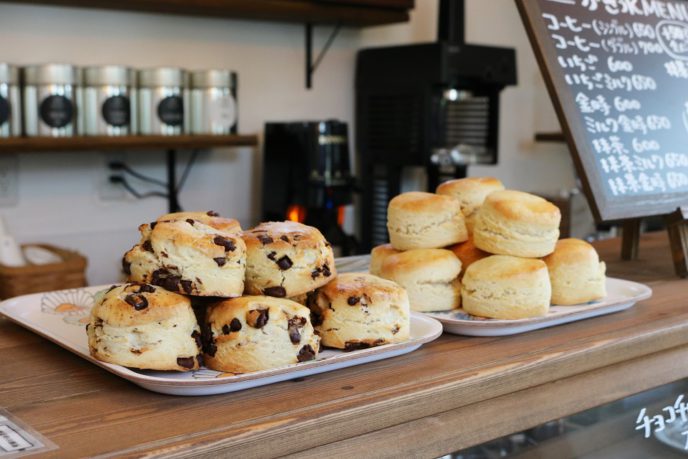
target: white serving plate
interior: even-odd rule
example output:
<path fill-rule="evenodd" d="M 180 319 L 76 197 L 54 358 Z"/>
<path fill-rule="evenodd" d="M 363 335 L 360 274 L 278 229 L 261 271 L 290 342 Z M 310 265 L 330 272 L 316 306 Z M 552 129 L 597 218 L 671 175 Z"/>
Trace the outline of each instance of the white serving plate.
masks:
<path fill-rule="evenodd" d="M 112 373 L 151 391 L 175 395 L 208 395 L 232 392 L 376 361 L 409 353 L 441 336 L 442 326 L 438 321 L 418 313 L 411 313 L 411 338 L 406 342 L 347 352 L 335 350 L 325 350 L 319 354 L 317 360 L 295 364 L 286 367 L 244 374 L 223 373 L 207 369 L 185 372 L 141 371 L 99 361 L 89 355 L 85 328 L 95 292 L 110 286 L 100 286 L 25 295 L 6 300 L 0 303 L 0 313 L 12 321 L 48 339 Z"/>
<path fill-rule="evenodd" d="M 606 281 L 607 295 L 604 299 L 584 304 L 568 306 L 552 306 L 546 316 L 528 319 L 510 320 L 489 319 L 472 316 L 466 313 L 461 309 L 444 312 L 429 312 L 425 314 L 438 320 L 442 323 L 444 330 L 449 333 L 470 336 L 500 336 L 516 334 L 549 327 L 617 312 L 630 308 L 639 301 L 649 298 L 652 293 L 651 289 L 646 285 L 630 281 L 608 277 Z M 339 272 L 356 271 L 367 271 L 369 266 L 369 255 L 337 259 L 337 268 Z"/>

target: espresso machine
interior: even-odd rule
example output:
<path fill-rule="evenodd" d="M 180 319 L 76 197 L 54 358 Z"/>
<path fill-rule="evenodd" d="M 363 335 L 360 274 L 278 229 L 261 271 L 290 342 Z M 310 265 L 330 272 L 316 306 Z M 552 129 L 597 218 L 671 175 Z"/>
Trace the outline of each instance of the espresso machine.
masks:
<path fill-rule="evenodd" d="M 506 86 L 516 84 L 515 49 L 465 44 L 464 38 L 464 0 L 440 0 L 438 20 L 438 41 L 430 43 L 363 49 L 357 54 L 356 73 L 356 136 L 357 156 L 362 194 L 359 218 L 362 251 L 368 251 L 373 246 L 387 242 L 386 215 L 388 201 L 401 192 L 402 176 L 408 168 L 424 168 L 428 190 L 432 191 L 445 179 L 465 177 L 467 166 L 471 164 L 496 164 L 499 122 L 499 94 Z"/>
<path fill-rule="evenodd" d="M 337 256 L 344 256 L 356 253 L 358 248 L 355 238 L 343 231 L 345 207 L 353 202 L 354 180 L 351 173 L 347 123 L 335 120 L 326 121 L 270 122 L 265 124 L 263 179 L 263 221 L 275 221 L 288 220 L 297 221 L 318 228 L 330 243 Z"/>

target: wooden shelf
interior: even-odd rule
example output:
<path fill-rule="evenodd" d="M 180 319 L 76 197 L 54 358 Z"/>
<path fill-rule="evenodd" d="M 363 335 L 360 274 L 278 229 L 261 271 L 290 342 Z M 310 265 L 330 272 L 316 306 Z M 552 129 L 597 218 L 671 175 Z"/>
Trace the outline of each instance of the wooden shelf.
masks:
<path fill-rule="evenodd" d="M 535 133 L 535 141 L 544 142 L 565 142 L 566 140 L 562 132 L 546 132 L 544 133 Z"/>
<path fill-rule="evenodd" d="M 52 152 L 125 149 L 155 149 L 159 150 L 178 149 L 195 149 L 246 146 L 255 146 L 259 143 L 256 135 L 182 135 L 180 136 L 132 136 L 110 137 L 66 137 L 62 138 L 36 137 L 27 138 L 25 137 L 0 139 L 0 153 L 37 152 Z"/>
<path fill-rule="evenodd" d="M 65 0 L 39 0 L 31 3 L 58 6 L 65 6 L 185 15 L 257 20 L 322 24 L 332 24 L 339 23 L 345 26 L 362 27 L 405 22 L 409 21 L 409 11 L 414 5 L 414 0 L 238 0 Z M 10 0 L 0 1 L 17 3 Z"/>

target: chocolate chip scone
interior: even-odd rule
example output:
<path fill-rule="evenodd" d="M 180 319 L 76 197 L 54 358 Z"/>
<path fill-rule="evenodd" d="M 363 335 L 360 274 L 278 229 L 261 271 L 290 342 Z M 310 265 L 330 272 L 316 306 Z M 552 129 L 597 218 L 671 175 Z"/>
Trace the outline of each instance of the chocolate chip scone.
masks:
<path fill-rule="evenodd" d="M 130 281 L 154 284 L 173 292 L 199 296 L 235 297 L 243 294 L 246 257 L 246 247 L 238 231 L 239 227 L 237 221 L 230 219 L 223 219 L 207 213 L 179 213 L 160 217 L 166 219 L 139 226 L 141 241 L 123 256 L 123 268 Z"/>
<path fill-rule="evenodd" d="M 246 296 L 239 298 L 225 300 L 210 307 L 207 312 L 206 321 L 202 328 L 202 335 L 204 350 L 204 360 L 207 367 L 219 371 L 235 373 L 243 373 L 270 369 L 315 359 L 319 350 L 319 338 L 315 333 L 310 322 L 309 309 L 289 300 L 263 296 Z"/>
<path fill-rule="evenodd" d="M 91 311 L 90 322 L 86 327 L 90 354 L 97 359 L 106 362 L 139 369 L 188 371 L 200 368 L 201 338 L 200 330 L 188 298 L 148 284 L 125 284 L 118 286 L 113 286 L 108 290 L 97 295 L 95 304 Z"/>
<path fill-rule="evenodd" d="M 285 298 L 296 297 L 325 284 L 336 276 L 333 253 L 331 247 L 320 232 L 315 228 L 295 222 L 264 222 L 250 230 L 244 231 L 243 235 L 247 252 L 246 277 L 246 293 L 252 295 L 264 295 Z"/>
<path fill-rule="evenodd" d="M 367 273 L 343 273 L 309 297 L 308 304 L 311 311 L 312 322 L 322 341 L 323 346 L 352 350 L 405 341 L 409 338 L 410 328 L 410 309 L 408 296 L 404 288 L 393 282 Z"/>

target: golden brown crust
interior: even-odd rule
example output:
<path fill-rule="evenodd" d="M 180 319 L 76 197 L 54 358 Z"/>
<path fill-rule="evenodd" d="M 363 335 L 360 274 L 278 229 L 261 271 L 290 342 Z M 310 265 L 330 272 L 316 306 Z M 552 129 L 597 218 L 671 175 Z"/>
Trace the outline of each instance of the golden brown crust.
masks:
<path fill-rule="evenodd" d="M 388 256 L 383 263 L 381 271 L 382 277 L 394 279 L 399 276 L 419 274 L 423 277 L 428 277 L 425 273 L 427 269 L 440 270 L 444 270 L 452 272 L 454 277 L 458 276 L 460 271 L 461 263 L 453 252 L 445 249 L 413 249 Z"/>
<path fill-rule="evenodd" d="M 591 262 L 596 263 L 599 261 L 598 254 L 592 245 L 583 240 L 572 238 L 568 238 L 557 241 L 554 252 L 542 259 L 549 266 L 553 267 L 562 264 L 567 264 Z"/>
<path fill-rule="evenodd" d="M 212 211 L 202 212 L 180 212 L 170 213 L 160 216 L 156 221 L 191 220 L 198 221 L 204 224 L 219 230 L 230 233 L 238 233 L 242 231 L 240 224 L 237 220 L 234 219 L 221 217 L 216 213 Z"/>
<path fill-rule="evenodd" d="M 493 191 L 485 200 L 483 206 L 489 206 L 499 212 L 503 218 L 518 221 L 530 222 L 535 221 L 542 225 L 554 225 L 558 226 L 561 218 L 561 214 L 558 207 L 542 198 L 528 193 L 512 190 Z"/>
<path fill-rule="evenodd" d="M 400 251 L 393 248 L 391 244 L 389 243 L 381 245 L 374 247 L 371 251 L 369 272 L 374 275 L 379 275 L 380 272 L 385 259 L 390 255 L 400 253 Z"/>
<path fill-rule="evenodd" d="M 466 274 L 470 273 L 472 278 L 478 280 L 495 280 L 514 279 L 523 276 L 528 276 L 532 273 L 538 271 L 547 270 L 547 266 L 542 260 L 516 257 L 505 255 L 493 255 L 473 263 L 468 269 Z"/>
<path fill-rule="evenodd" d="M 458 257 L 461 262 L 461 275 L 462 277 L 466 270 L 472 263 L 492 255 L 476 247 L 471 238 L 468 241 L 450 246 L 447 249 L 453 252 Z"/>
<path fill-rule="evenodd" d="M 471 191 L 477 189 L 489 188 L 494 190 L 503 189 L 503 184 L 499 179 L 492 177 L 468 177 L 465 178 L 449 180 L 439 185 L 436 190 L 438 194 L 446 194 L 451 195 L 457 192 L 462 192 Z"/>
<path fill-rule="evenodd" d="M 106 292 L 100 302 L 96 302 L 92 311 L 92 316 L 113 326 L 124 327 L 140 325 L 172 319 L 183 311 L 188 310 L 191 306 L 190 300 L 186 297 L 149 284 L 128 283 L 119 286 L 115 285 Z"/>
<path fill-rule="evenodd" d="M 343 273 L 325 286 L 320 288 L 308 299 L 308 305 L 311 309 L 313 322 L 322 340 L 323 345 L 340 349 L 351 350 L 376 346 L 384 344 L 404 341 L 408 339 L 410 327 L 410 309 L 408 295 L 404 288 L 394 282 L 366 273 Z"/>
<path fill-rule="evenodd" d="M 318 229 L 296 222 L 286 221 L 284 222 L 265 222 L 250 230 L 244 231 L 242 235 L 247 248 L 247 259 L 245 292 L 252 295 L 267 295 L 285 298 L 298 296 L 325 284 L 337 275 L 332 248 Z"/>
<path fill-rule="evenodd" d="M 362 299 L 368 299 L 367 303 L 374 307 L 374 305 L 391 301 L 398 298 L 402 289 L 399 285 L 391 281 L 366 273 L 342 273 L 337 276 L 337 278 L 319 289 L 318 292 L 331 299 L 343 297 L 351 300 L 355 305 Z"/>
<path fill-rule="evenodd" d="M 393 198 L 389 203 L 389 209 L 422 214 L 427 213 L 433 214 L 438 212 L 445 213 L 453 209 L 460 210 L 460 204 L 455 198 L 448 196 L 431 193 L 414 191 L 400 194 Z"/>
<path fill-rule="evenodd" d="M 310 310 L 306 307 L 289 300 L 263 296 L 247 296 L 220 302 L 209 307 L 203 331 L 204 353 L 204 361 L 209 368 L 220 371 L 240 373 L 265 370 L 315 359 L 319 350 L 319 338 L 315 333 L 310 320 Z"/>

